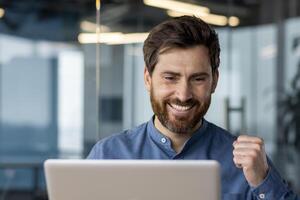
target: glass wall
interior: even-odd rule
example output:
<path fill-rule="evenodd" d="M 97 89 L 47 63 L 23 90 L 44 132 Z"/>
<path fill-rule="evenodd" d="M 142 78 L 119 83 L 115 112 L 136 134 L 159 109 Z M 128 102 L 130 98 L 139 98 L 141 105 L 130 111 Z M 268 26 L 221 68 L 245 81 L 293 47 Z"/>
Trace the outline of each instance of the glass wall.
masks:
<path fill-rule="evenodd" d="M 67 157 L 82 157 L 83 147 L 83 54 L 80 48 L 77 46 L 64 43 L 58 43 L 42 41 L 37 42 L 32 40 L 0 34 L 0 71 L 0 163 L 11 167 L 0 170 L 0 188 L 11 188 L 30 189 L 34 187 L 35 181 L 35 173 L 40 174 L 37 176 L 39 184 L 44 185 L 43 176 L 41 169 L 43 161 L 48 158 Z"/>
<path fill-rule="evenodd" d="M 94 0 L 92 9 L 86 16 L 77 19 L 76 26 L 85 22 L 85 27 L 76 32 L 68 25 L 62 25 L 76 19 L 66 11 L 67 20 L 59 23 L 64 34 L 72 33 L 72 41 L 59 36 L 61 30 L 51 39 L 52 28 L 46 35 L 48 40 L 29 37 L 30 30 L 23 35 L 11 34 L 3 28 L 6 22 L 2 22 L 0 16 L 0 197 L 7 197 L 12 190 L 33 190 L 37 185 L 40 190 L 45 191 L 42 164 L 46 158 L 85 158 L 95 143 L 102 138 L 139 125 L 149 120 L 153 114 L 148 93 L 145 88 L 143 78 L 144 64 L 142 50 L 143 42 L 129 42 L 122 44 L 113 41 L 99 44 L 100 53 L 95 42 L 84 44 L 73 36 L 89 28 L 91 34 L 97 28 Z M 256 22 L 250 21 L 247 25 L 234 27 L 216 26 L 221 46 L 221 61 L 219 82 L 208 113 L 206 119 L 230 131 L 235 135 L 248 134 L 264 138 L 267 152 L 283 175 L 300 194 L 300 159 L 299 155 L 300 137 L 300 95 L 299 88 L 300 66 L 300 18 L 295 17 L 290 19 L 272 20 L 262 23 L 263 19 L 268 17 L 261 6 L 257 11 L 263 13 Z M 167 17 L 165 12 L 160 21 L 151 21 L 146 17 L 159 13 L 154 10 L 147 10 L 141 17 L 132 14 L 132 21 L 122 21 L 127 9 L 138 11 L 142 5 L 125 3 L 107 3 L 101 19 L 109 27 L 101 26 L 101 32 L 144 32 Z M 282 80 L 278 80 L 279 64 L 283 63 Z M 284 91 L 279 91 L 277 84 L 283 80 Z M 230 5 L 226 3 L 225 7 L 236 11 L 236 5 Z M 278 123 L 278 115 L 282 116 L 282 122 Z M 122 26 L 113 26 L 118 22 L 122 22 Z M 272 6 L 271 10 L 275 14 L 277 9 Z M 76 7 L 83 12 L 85 8 Z M 247 12 L 243 8 L 239 12 Z M 278 131 L 280 126 L 283 131 Z M 70 8 L 69 4 L 64 6 Z"/>

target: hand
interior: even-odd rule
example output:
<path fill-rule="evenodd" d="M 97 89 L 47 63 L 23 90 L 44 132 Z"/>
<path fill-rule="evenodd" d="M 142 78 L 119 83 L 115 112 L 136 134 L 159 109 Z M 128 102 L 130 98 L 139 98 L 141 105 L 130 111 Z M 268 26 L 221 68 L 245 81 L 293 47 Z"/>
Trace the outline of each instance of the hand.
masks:
<path fill-rule="evenodd" d="M 257 137 L 250 136 L 244 135 L 240 135 L 237 139 L 233 144 L 234 149 L 233 152 L 233 160 L 235 164 L 238 168 L 242 168 L 246 179 L 250 185 L 250 186 L 255 187 L 259 185 L 265 178 L 267 174 L 268 170 L 268 165 L 265 151 L 264 147 L 264 143 L 262 139 Z"/>

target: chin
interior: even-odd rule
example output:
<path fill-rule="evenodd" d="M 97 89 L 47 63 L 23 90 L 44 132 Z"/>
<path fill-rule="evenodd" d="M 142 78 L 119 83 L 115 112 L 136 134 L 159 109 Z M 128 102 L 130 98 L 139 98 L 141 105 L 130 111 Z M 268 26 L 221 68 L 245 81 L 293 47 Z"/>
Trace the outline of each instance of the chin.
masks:
<path fill-rule="evenodd" d="M 173 120 L 168 120 L 168 121 L 165 126 L 166 126 L 166 128 L 172 132 L 179 134 L 187 134 L 195 130 L 195 128 L 198 124 L 200 122 L 201 118 L 198 120 Z"/>

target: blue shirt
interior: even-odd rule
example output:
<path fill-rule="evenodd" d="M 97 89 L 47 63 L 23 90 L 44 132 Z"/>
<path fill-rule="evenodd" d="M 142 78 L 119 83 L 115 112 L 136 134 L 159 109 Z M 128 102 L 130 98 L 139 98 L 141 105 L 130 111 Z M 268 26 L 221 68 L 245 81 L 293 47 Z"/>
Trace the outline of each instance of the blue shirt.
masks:
<path fill-rule="evenodd" d="M 170 139 L 165 136 L 156 129 L 152 120 L 133 129 L 125 131 L 99 141 L 93 148 L 89 154 L 88 159 L 162 159 L 209 160 L 216 160 L 221 164 L 222 200 L 257 200 L 261 199 L 272 200 L 300 200 L 289 188 L 284 180 L 280 176 L 274 167 L 270 160 L 268 160 L 269 170 L 266 178 L 257 188 L 250 187 L 243 174 L 243 171 L 235 166 L 233 162 L 233 143 L 236 138 L 228 132 L 221 128 L 203 119 L 202 125 L 185 144 L 181 152 L 176 153 L 172 147 Z"/>

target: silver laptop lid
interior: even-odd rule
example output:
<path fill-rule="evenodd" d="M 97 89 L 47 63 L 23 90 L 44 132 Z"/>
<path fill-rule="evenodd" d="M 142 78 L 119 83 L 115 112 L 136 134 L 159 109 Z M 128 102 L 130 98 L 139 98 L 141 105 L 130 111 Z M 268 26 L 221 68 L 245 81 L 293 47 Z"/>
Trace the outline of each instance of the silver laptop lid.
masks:
<path fill-rule="evenodd" d="M 47 160 L 45 163 L 45 169 L 48 195 L 50 200 L 184 200 L 220 200 L 220 173 L 219 165 L 216 161 L 182 160 L 87 160 Z"/>

